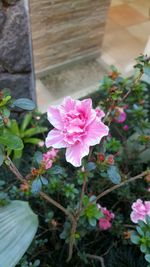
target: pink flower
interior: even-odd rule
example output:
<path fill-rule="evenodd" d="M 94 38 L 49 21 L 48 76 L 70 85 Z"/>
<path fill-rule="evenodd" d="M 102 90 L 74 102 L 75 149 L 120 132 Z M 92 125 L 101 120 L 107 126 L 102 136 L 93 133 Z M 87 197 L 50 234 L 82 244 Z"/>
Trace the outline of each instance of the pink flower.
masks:
<path fill-rule="evenodd" d="M 55 159 L 57 155 L 58 152 L 59 151 L 53 148 L 52 149 L 48 151 L 48 152 L 43 154 L 43 163 L 45 164 L 45 168 L 48 169 L 52 167 L 53 162 Z"/>
<path fill-rule="evenodd" d="M 104 217 L 99 219 L 99 223 L 98 223 L 101 230 L 107 230 L 111 228 L 112 224 L 113 223 L 111 223 L 115 216 L 114 213 L 113 213 L 106 208 L 100 207 L 101 210 L 104 216 Z"/>
<path fill-rule="evenodd" d="M 140 220 L 144 221 L 145 223 L 146 221 L 145 219 L 148 214 L 150 217 L 150 201 L 144 201 L 144 202 L 140 199 L 137 200 L 137 201 L 132 204 L 132 209 L 133 211 L 131 213 L 130 218 L 131 216 L 131 221 L 135 223 L 136 223 Z"/>
<path fill-rule="evenodd" d="M 119 123 L 123 123 L 126 119 L 127 116 L 126 113 L 123 108 L 119 107 L 116 107 L 115 110 L 115 122 Z"/>
<path fill-rule="evenodd" d="M 102 137 L 107 136 L 109 130 L 107 126 L 100 120 L 104 117 L 104 112 L 99 109 L 94 110 L 92 107 L 92 103 L 91 99 L 87 99 L 82 101 L 74 100 L 70 97 L 66 97 L 61 105 L 57 106 L 53 106 L 49 107 L 48 112 L 48 119 L 55 128 L 50 131 L 46 139 L 46 146 L 49 147 L 51 146 L 55 148 L 66 148 L 66 160 L 76 167 L 78 167 L 81 165 L 81 161 L 83 157 L 89 154 L 89 147 L 97 144 L 101 141 Z"/>
<path fill-rule="evenodd" d="M 124 131 L 128 131 L 129 130 L 129 126 L 128 125 L 124 125 L 123 128 Z"/>

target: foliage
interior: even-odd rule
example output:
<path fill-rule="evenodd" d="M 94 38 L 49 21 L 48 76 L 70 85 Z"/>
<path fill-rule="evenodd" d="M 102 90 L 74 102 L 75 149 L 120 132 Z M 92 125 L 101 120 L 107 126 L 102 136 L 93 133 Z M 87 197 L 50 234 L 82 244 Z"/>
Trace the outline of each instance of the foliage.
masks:
<path fill-rule="evenodd" d="M 150 161 L 150 139 L 149 130 L 150 126 L 149 115 L 150 98 L 148 93 L 149 87 L 142 79 L 144 72 L 147 76 L 149 72 L 149 58 L 142 56 L 137 59 L 134 76 L 123 78 L 113 65 L 110 73 L 101 80 L 99 91 L 96 97 L 96 104 L 105 111 L 104 123 L 109 126 L 109 135 L 104 137 L 99 144 L 90 148 L 89 156 L 82 158 L 82 167 L 76 168 L 66 162 L 64 148 L 58 151 L 48 150 L 43 146 L 38 146 L 41 140 L 45 141 L 44 133 L 49 125 L 45 120 L 45 116 L 41 116 L 36 112 L 31 112 L 33 105 L 29 100 L 12 100 L 7 90 L 0 93 L 0 162 L 2 166 L 2 174 L 0 182 L 0 204 L 3 208 L 8 205 L 9 201 L 14 199 L 28 201 L 33 210 L 39 216 L 39 230 L 26 254 L 16 266 L 21 267 L 50 267 L 71 266 L 100 266 L 100 259 L 105 262 L 106 267 L 145 266 L 149 260 L 149 218 L 146 224 L 139 222 L 137 227 L 133 233 L 130 242 L 130 234 L 134 227 L 130 222 L 131 204 L 139 197 L 144 200 L 148 200 L 150 183 L 149 165 Z M 99 226 L 99 219 L 107 220 L 107 216 L 102 211 L 102 207 L 106 207 L 115 214 L 111 228 L 105 232 Z M 29 109 L 29 113 L 16 119 L 12 116 L 16 105 L 20 108 Z M 15 165 L 14 158 L 22 155 L 18 171 Z M 68 248 L 70 262 L 66 263 Z M 135 249 L 135 241 L 142 251 Z M 135 260 L 138 254 L 139 261 Z M 145 260 L 142 253 L 146 254 Z M 99 259 L 94 257 L 98 255 Z"/>
<path fill-rule="evenodd" d="M 140 246 L 140 248 L 141 252 L 145 254 L 145 257 L 146 261 L 150 263 L 150 216 L 147 216 L 146 221 L 147 222 L 142 221 L 138 221 L 138 224 L 136 228 L 136 231 L 132 232 L 131 238 L 131 242 L 135 244 Z"/>

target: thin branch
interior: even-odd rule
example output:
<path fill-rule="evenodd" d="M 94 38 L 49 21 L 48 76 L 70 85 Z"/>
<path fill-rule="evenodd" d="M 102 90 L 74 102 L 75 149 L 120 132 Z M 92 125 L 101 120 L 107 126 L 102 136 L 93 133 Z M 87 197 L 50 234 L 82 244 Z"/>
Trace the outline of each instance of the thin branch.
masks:
<path fill-rule="evenodd" d="M 80 199 L 78 213 L 80 217 L 80 212 L 82 209 L 83 199 L 85 191 L 86 183 L 86 174 L 84 171 L 84 176 L 82 188 Z"/>
<path fill-rule="evenodd" d="M 94 201 L 95 202 L 104 196 L 117 189 L 123 186 L 136 180 L 140 179 L 145 176 L 150 172 L 149 170 L 143 172 L 142 173 L 135 176 L 129 179 L 122 182 L 121 183 L 114 186 L 106 190 L 98 195 Z"/>
<path fill-rule="evenodd" d="M 82 208 L 82 212 L 89 206 L 94 202 L 96 202 L 101 198 L 104 196 L 105 196 L 111 192 L 127 184 L 135 181 L 136 180 L 140 179 L 150 173 L 150 170 L 149 170 L 142 172 L 142 173 L 135 176 L 116 185 L 111 187 L 111 188 L 108 189 L 99 194 L 94 200 L 87 204 L 87 206 Z"/>
<path fill-rule="evenodd" d="M 53 199 L 45 193 L 41 191 L 39 192 L 40 196 L 48 202 L 53 205 L 59 209 L 67 215 L 72 221 L 74 220 L 74 216 L 65 208 L 59 203 Z M 9 168 L 16 177 L 21 183 L 27 183 L 28 185 L 28 182 L 22 175 L 16 167 L 9 157 L 7 157 L 8 162 L 9 162 L 8 166 Z"/>
<path fill-rule="evenodd" d="M 95 255 L 90 254 L 86 254 L 86 257 L 91 258 L 89 259 L 99 260 L 101 264 L 101 267 L 105 267 L 104 261 L 103 257 Z"/>

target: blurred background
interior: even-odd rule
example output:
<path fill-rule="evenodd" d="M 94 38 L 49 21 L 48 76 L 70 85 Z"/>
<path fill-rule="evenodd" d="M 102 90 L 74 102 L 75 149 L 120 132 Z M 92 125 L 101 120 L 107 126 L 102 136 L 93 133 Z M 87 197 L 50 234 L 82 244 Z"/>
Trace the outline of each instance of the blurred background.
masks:
<path fill-rule="evenodd" d="M 33 50 L 35 66 L 37 96 L 39 109 L 44 113 L 50 104 L 56 104 L 60 102 L 64 96 L 69 95 L 75 98 L 83 97 L 98 89 L 99 85 L 99 81 L 108 70 L 110 65 L 114 65 L 125 75 L 132 73 L 132 67 L 135 63 L 134 59 L 142 53 L 149 53 L 150 47 L 150 0 L 53 0 L 37 0 L 30 0 L 30 7 L 33 45 Z"/>

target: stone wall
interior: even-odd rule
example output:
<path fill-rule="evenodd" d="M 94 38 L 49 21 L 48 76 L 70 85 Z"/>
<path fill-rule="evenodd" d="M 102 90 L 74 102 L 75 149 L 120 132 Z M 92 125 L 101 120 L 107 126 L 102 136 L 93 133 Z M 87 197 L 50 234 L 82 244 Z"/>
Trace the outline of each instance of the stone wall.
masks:
<path fill-rule="evenodd" d="M 31 38 L 29 18 L 28 11 L 28 0 L 0 0 L 0 89 L 7 88 L 11 89 L 13 97 L 27 97 L 31 98 L 35 101 L 34 78 L 32 62 L 32 53 Z"/>
<path fill-rule="evenodd" d="M 40 72 L 58 67 L 70 62 L 73 62 L 80 59 L 97 56 L 100 54 L 104 31 L 105 24 L 107 17 L 107 12 L 110 4 L 110 0 L 39 0 L 30 0 L 30 8 L 32 27 L 33 44 L 35 65 L 36 72 Z"/>

